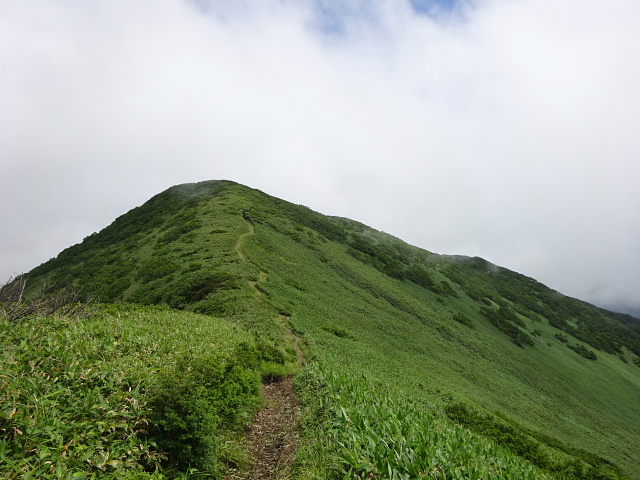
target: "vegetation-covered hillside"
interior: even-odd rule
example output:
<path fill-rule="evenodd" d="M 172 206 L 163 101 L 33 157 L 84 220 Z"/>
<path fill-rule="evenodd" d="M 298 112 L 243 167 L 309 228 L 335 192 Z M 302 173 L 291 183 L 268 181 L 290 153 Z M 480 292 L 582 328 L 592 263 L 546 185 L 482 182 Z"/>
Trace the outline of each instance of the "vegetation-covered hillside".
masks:
<path fill-rule="evenodd" d="M 212 334 L 201 340 L 226 354 L 213 362 L 245 368 L 248 374 L 295 371 L 291 335 L 304 339 L 310 362 L 295 381 L 304 406 L 301 437 L 293 478 L 527 478 L 592 479 L 640 478 L 640 335 L 627 326 L 633 320 L 564 296 L 529 278 L 479 259 L 433 254 L 349 219 L 329 217 L 231 182 L 222 181 L 176 186 L 117 219 L 114 223 L 29 273 L 30 294 L 76 288 L 114 305 L 81 324 L 108 331 L 113 324 L 122 326 L 123 311 L 133 324 L 154 314 L 154 305 L 164 305 L 162 325 L 170 338 L 174 321 L 189 342 L 175 349 L 182 352 L 199 343 L 196 327 L 207 321 L 238 329 L 238 339 Z M 162 425 L 169 421 L 157 400 L 166 385 L 149 373 L 177 365 L 170 350 L 160 350 L 139 369 L 141 377 L 126 383 L 149 392 L 147 420 L 156 433 L 145 438 L 162 443 Z M 140 470 L 175 477 L 183 464 L 197 464 L 183 449 L 188 432 L 157 451 L 170 452 L 152 468 L 149 459 L 141 462 Z M 235 462 L 230 454 L 208 452 L 213 461 L 196 465 L 215 476 Z M 4 342 L 19 346 L 34 328 L 28 319 L 14 332 L 6 319 Z M 244 420 L 256 405 L 247 400 L 246 406 L 210 408 Z M 242 422 L 211 422 L 221 438 L 232 438 Z M 139 336 L 128 325 L 115 341 L 127 352 Z M 1 426 L 7 436 L 3 452 L 12 452 L 19 437 L 9 433 L 17 412 Z M 2 408 L 18 412 L 9 394 Z M 253 351 L 251 363 L 244 360 L 243 347 Z M 103 361 L 123 355 L 116 347 Z M 246 386 L 249 398 L 258 394 L 250 382 Z M 28 463 L 29 447 L 24 445 L 21 460 Z M 122 307 L 119 303 L 136 303 L 140 307 Z M 15 356 L 12 365 L 28 362 Z"/>

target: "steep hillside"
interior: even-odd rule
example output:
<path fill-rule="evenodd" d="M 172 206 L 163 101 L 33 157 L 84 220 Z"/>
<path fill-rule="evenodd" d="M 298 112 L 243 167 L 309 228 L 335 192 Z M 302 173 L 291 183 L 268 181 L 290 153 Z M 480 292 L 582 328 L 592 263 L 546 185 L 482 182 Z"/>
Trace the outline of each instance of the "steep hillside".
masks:
<path fill-rule="evenodd" d="M 33 292 L 48 285 L 55 290 L 75 285 L 99 296 L 101 301 L 167 305 L 173 308 L 229 319 L 251 332 L 275 341 L 283 334 L 277 318 L 287 320 L 292 330 L 305 339 L 314 361 L 298 380 L 310 420 L 298 461 L 299 477 L 377 474 L 384 478 L 438 478 L 438 471 L 457 471 L 472 478 L 511 478 L 516 470 L 524 478 L 579 478 L 640 478 L 640 401 L 640 335 L 625 325 L 634 321 L 567 297 L 527 277 L 477 258 L 437 255 L 351 220 L 326 216 L 231 182 L 214 181 L 172 187 L 29 273 Z M 399 452 L 413 438 L 434 446 L 433 461 L 418 468 L 418 447 Z M 520 460 L 498 465 L 495 451 L 467 452 L 480 438 L 491 439 L 482 447 L 503 449 Z M 421 438 L 431 430 L 453 432 L 466 440 L 457 454 L 443 438 Z M 394 447 L 390 438 L 401 433 L 405 440 Z M 396 427 L 380 423 L 384 417 L 398 422 Z M 333 442 L 320 441 L 320 431 Z M 359 424 L 367 427 L 359 433 L 354 430 Z"/>

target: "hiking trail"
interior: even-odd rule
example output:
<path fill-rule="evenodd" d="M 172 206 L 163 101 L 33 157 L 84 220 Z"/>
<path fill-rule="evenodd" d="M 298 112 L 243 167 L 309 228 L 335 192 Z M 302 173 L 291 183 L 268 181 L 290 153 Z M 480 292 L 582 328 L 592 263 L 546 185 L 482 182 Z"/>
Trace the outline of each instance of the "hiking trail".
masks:
<path fill-rule="evenodd" d="M 272 381 L 261 386 L 261 392 L 264 399 L 263 407 L 257 413 L 253 424 L 244 436 L 244 444 L 250 456 L 250 464 L 247 469 L 231 469 L 225 480 L 283 480 L 291 478 L 291 470 L 298 444 L 299 418 L 301 407 L 293 386 L 294 375 L 284 378 L 276 378 Z M 248 282 L 256 289 L 256 295 L 264 295 L 257 287 L 257 283 L 268 281 L 268 275 L 245 254 L 244 245 L 246 238 L 255 233 L 255 228 L 249 216 L 243 211 L 243 216 L 249 228 L 248 232 L 241 234 L 237 240 L 235 248 L 241 260 L 255 265 L 259 270 L 258 282 Z M 302 368 L 307 362 L 300 345 L 302 339 L 292 331 L 289 323 L 290 317 L 281 314 L 281 324 L 296 353 L 298 365 Z"/>

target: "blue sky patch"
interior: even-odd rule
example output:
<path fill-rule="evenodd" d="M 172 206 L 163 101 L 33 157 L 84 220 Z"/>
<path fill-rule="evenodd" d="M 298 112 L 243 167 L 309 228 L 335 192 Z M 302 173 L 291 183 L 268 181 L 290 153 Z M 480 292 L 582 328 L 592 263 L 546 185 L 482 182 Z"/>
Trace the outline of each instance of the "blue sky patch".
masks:
<path fill-rule="evenodd" d="M 410 2 L 416 12 L 428 15 L 434 12 L 435 10 L 440 11 L 446 11 L 451 10 L 459 4 L 459 0 L 410 0 Z"/>

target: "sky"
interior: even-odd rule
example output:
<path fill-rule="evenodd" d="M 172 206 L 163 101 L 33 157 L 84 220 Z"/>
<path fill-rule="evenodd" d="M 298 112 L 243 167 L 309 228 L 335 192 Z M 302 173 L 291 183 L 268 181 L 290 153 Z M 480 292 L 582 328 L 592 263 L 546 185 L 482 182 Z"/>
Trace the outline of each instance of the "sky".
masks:
<path fill-rule="evenodd" d="M 323 213 L 355 219 L 433 252 L 477 256 L 529 276 L 565 294 L 617 309 L 640 309 L 640 3 L 636 0 L 414 0 L 261 0 L 91 0 L 0 0 L 0 281 L 32 269 L 172 185 L 211 179 L 233 180 Z"/>

